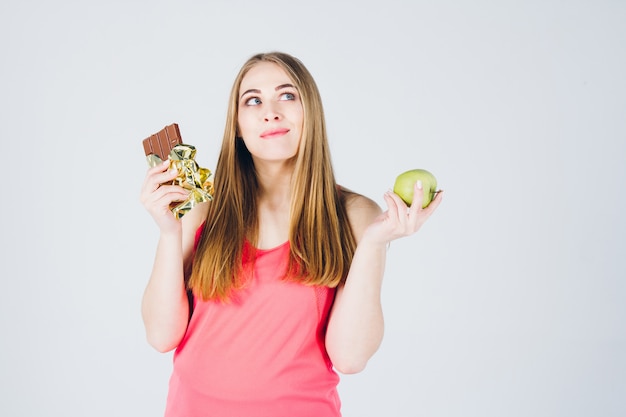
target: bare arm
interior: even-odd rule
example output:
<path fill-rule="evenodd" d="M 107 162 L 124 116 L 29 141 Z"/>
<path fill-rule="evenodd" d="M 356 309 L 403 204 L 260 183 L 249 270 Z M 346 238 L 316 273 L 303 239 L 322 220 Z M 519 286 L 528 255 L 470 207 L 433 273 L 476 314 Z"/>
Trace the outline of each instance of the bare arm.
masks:
<path fill-rule="evenodd" d="M 207 203 L 198 205 L 180 220 L 175 219 L 169 208 L 171 201 L 184 200 L 188 193 L 180 187 L 169 185 L 159 185 L 175 177 L 175 171 L 166 171 L 167 166 L 165 164 L 149 170 L 142 189 L 141 200 L 143 204 L 150 213 L 159 227 L 160 233 L 152 272 L 144 293 L 142 303 L 142 314 L 148 342 L 158 351 L 167 352 L 177 347 L 185 333 L 189 318 L 189 308 L 185 284 L 185 270 L 192 257 L 195 232 L 206 216 Z"/>
<path fill-rule="evenodd" d="M 392 240 L 415 233 L 434 211 L 442 200 L 441 192 L 426 209 L 421 209 L 422 191 L 416 184 L 414 203 L 409 210 L 398 196 L 390 192 L 385 194 L 385 201 L 389 209 L 382 213 L 380 208 L 373 201 L 357 195 L 348 205 L 349 218 L 357 240 L 357 248 L 345 284 L 338 289 L 329 320 L 326 338 L 326 348 L 336 369 L 343 373 L 356 373 L 364 369 L 368 361 L 377 350 L 382 340 L 384 329 L 384 323 L 381 302 L 381 290 L 386 258 L 386 246 Z"/>

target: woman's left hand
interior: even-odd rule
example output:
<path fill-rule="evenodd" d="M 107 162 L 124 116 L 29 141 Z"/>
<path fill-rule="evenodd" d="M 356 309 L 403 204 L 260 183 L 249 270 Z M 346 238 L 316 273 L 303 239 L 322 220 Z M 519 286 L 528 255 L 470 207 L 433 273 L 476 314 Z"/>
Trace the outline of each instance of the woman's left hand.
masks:
<path fill-rule="evenodd" d="M 443 191 L 437 192 L 434 198 L 426 208 L 422 208 L 423 196 L 423 190 L 421 181 L 417 181 L 414 186 L 414 196 L 412 204 L 409 208 L 400 197 L 391 191 L 385 192 L 384 199 L 387 205 L 387 210 L 377 217 L 364 232 L 364 236 L 375 241 L 387 243 L 391 241 L 402 237 L 409 236 L 417 232 L 420 228 L 438 207 L 442 200 Z"/>

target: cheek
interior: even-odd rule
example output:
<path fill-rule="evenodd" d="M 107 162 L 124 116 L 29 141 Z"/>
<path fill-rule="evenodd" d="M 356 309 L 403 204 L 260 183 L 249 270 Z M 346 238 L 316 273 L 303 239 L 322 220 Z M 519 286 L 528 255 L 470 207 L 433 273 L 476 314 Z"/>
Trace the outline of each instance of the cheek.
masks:
<path fill-rule="evenodd" d="M 298 127 L 301 131 L 302 129 L 304 116 L 303 118 L 303 113 L 302 109 L 297 109 L 292 113 L 291 118 Z"/>
<path fill-rule="evenodd" d="M 248 131 L 249 127 L 249 122 L 248 118 L 244 115 L 239 114 L 238 118 L 237 119 L 237 128 L 239 136 L 245 136 L 245 133 Z"/>

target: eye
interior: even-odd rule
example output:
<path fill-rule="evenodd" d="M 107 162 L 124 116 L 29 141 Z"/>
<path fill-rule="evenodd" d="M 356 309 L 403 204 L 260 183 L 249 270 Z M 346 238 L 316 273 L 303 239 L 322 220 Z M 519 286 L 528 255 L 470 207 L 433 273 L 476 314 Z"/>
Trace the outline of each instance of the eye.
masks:
<path fill-rule="evenodd" d="M 251 106 L 255 106 L 261 104 L 261 100 L 259 98 L 255 97 L 251 97 L 245 101 L 245 105 Z"/>
<path fill-rule="evenodd" d="M 295 94 L 291 93 L 284 93 L 280 95 L 280 100 L 286 100 L 288 101 L 295 100 Z"/>

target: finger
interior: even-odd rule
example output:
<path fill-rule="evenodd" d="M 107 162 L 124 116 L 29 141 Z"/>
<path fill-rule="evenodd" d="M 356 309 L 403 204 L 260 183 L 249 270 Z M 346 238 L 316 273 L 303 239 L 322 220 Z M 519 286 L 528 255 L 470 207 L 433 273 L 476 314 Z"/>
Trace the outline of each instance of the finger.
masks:
<path fill-rule="evenodd" d="M 399 222 L 401 217 L 399 212 L 400 212 L 399 206 L 406 207 L 400 198 L 396 194 L 391 191 L 387 191 L 384 195 L 384 199 L 386 203 L 387 207 L 388 216 L 395 222 Z"/>
<path fill-rule="evenodd" d="M 167 170 L 169 167 L 170 163 L 169 159 L 166 159 L 159 164 L 155 166 L 148 169 L 148 175 L 151 175 L 159 172 L 163 172 Z"/>
<path fill-rule="evenodd" d="M 157 171 L 152 173 L 147 176 L 144 182 L 143 189 L 144 192 L 152 192 L 158 189 L 162 184 L 170 182 L 176 178 L 178 174 L 176 167 L 172 169 L 164 172 Z"/>
<path fill-rule="evenodd" d="M 177 185 L 161 185 L 158 190 L 154 191 L 154 197 L 155 201 L 164 199 L 168 200 L 168 204 L 175 201 L 180 201 L 185 200 L 191 192 Z"/>
<path fill-rule="evenodd" d="M 394 201 L 394 207 L 400 215 L 401 214 L 406 215 L 407 207 L 408 209 L 407 205 L 401 197 L 397 194 L 392 191 L 388 192 L 390 198 Z"/>
<path fill-rule="evenodd" d="M 167 171 L 169 167 L 169 160 L 166 160 L 161 163 L 153 167 L 148 168 L 144 181 L 144 185 L 147 183 L 158 174 L 167 172 Z"/>
<path fill-rule="evenodd" d="M 426 208 L 425 211 L 429 214 L 436 210 L 443 198 L 443 190 L 439 190 L 436 194 L 434 198 L 431 202 Z"/>
<path fill-rule="evenodd" d="M 424 199 L 423 185 L 421 180 L 417 180 L 414 184 L 413 189 L 414 187 L 414 193 L 412 202 L 409 211 L 409 216 L 415 216 L 419 211 L 422 207 Z"/>
<path fill-rule="evenodd" d="M 154 175 L 154 179 L 160 184 L 162 184 L 171 181 L 177 177 L 178 175 L 178 171 L 175 167 L 171 169 L 166 171 L 165 172 Z"/>
<path fill-rule="evenodd" d="M 162 185 L 155 190 L 142 193 L 141 198 L 143 205 L 150 210 L 150 207 L 156 208 L 159 207 L 166 206 L 175 201 L 182 201 L 189 197 L 189 191 L 182 188 L 182 187 L 175 185 Z"/>

